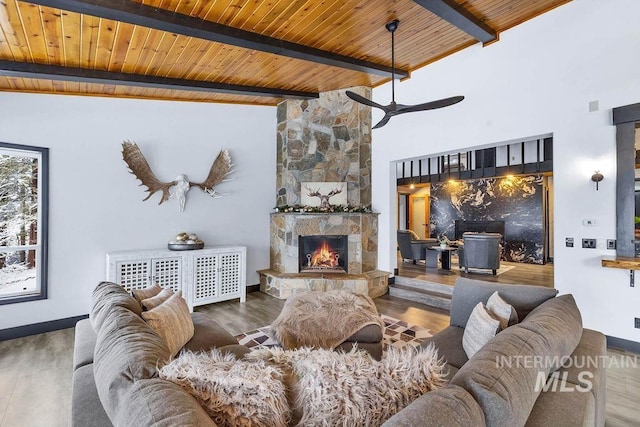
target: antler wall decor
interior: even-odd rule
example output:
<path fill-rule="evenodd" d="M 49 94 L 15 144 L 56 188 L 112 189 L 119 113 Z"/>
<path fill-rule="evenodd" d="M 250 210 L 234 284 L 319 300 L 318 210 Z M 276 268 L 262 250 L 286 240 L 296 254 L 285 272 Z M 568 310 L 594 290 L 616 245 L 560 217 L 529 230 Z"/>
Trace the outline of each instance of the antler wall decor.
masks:
<path fill-rule="evenodd" d="M 232 172 L 232 165 L 230 156 L 227 150 L 221 150 L 211 167 L 208 175 L 204 182 L 196 183 L 189 181 L 185 174 L 178 175 L 174 181 L 168 182 L 161 182 L 155 175 L 136 143 L 127 140 L 122 143 L 123 150 L 122 151 L 123 158 L 132 173 L 141 181 L 141 185 L 146 186 L 148 194 L 144 201 L 145 201 L 158 191 L 162 191 L 162 196 L 159 203 L 160 204 L 171 198 L 177 198 L 180 212 L 184 211 L 187 193 L 193 185 L 198 187 L 213 198 L 219 198 L 225 195 L 216 191 L 213 187 L 219 184 L 219 183 L 230 180 L 226 177 Z"/>
<path fill-rule="evenodd" d="M 309 187 L 305 185 L 305 189 L 308 191 L 307 195 L 311 197 L 316 197 L 320 198 L 321 203 L 320 208 L 329 208 L 330 206 L 329 199 L 333 196 L 342 192 L 344 187 L 332 189 L 328 194 L 324 195 L 319 192 L 319 189 L 315 190 L 310 189 Z"/>

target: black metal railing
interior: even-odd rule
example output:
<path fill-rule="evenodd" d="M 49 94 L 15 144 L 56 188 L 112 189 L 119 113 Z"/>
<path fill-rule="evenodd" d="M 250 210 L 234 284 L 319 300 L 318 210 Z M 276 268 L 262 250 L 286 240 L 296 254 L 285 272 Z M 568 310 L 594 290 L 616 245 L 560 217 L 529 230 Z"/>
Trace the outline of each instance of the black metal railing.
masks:
<path fill-rule="evenodd" d="M 534 174 L 553 171 L 553 140 L 551 136 L 547 138 L 519 142 L 502 146 L 447 154 L 433 157 L 427 157 L 398 163 L 397 170 L 397 185 L 403 185 L 425 183 L 442 182 L 452 179 L 461 180 L 497 177 L 511 175 Z"/>

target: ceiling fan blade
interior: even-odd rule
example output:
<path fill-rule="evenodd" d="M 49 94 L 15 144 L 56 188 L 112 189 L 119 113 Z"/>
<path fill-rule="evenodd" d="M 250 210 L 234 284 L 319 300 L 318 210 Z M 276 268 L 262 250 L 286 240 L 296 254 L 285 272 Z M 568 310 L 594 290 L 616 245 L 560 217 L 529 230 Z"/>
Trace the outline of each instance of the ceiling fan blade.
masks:
<path fill-rule="evenodd" d="M 398 108 L 397 114 L 419 111 L 429 110 L 441 108 L 449 106 L 461 102 L 464 98 L 464 96 L 455 96 L 453 97 L 447 98 L 429 102 L 411 106 L 403 106 L 402 108 Z"/>
<path fill-rule="evenodd" d="M 390 119 L 392 116 L 392 115 L 387 113 L 376 125 L 371 128 L 374 129 L 380 128 L 387 124 Z"/>
<path fill-rule="evenodd" d="M 345 91 L 346 95 L 353 100 L 362 104 L 381 109 L 386 112 L 387 111 L 386 107 L 379 104 L 373 101 L 353 92 L 349 91 Z"/>

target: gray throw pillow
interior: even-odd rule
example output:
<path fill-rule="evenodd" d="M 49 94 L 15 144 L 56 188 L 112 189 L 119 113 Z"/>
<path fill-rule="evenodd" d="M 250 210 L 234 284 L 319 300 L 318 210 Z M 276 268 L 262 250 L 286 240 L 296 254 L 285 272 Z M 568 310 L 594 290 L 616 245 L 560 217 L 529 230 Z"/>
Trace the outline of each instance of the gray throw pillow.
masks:
<path fill-rule="evenodd" d="M 493 317 L 497 318 L 500 321 L 501 329 L 506 329 L 507 327 L 518 323 L 518 316 L 514 307 L 502 299 L 496 290 L 489 298 L 487 302 L 486 307 Z"/>
<path fill-rule="evenodd" d="M 98 333 L 102 325 L 110 314 L 114 307 L 123 307 L 140 317 L 142 310 L 141 305 L 121 286 L 117 284 L 109 282 L 101 282 L 94 290 L 92 294 L 92 302 L 90 312 L 90 321 L 95 332 Z"/>
<path fill-rule="evenodd" d="M 144 379 L 158 377 L 158 368 L 164 365 L 171 355 L 165 342 L 140 316 L 123 307 L 116 306 L 111 309 L 97 335 L 94 357 L 93 371 L 95 378 L 95 385 L 102 404 L 106 413 L 115 425 L 116 418 L 121 410 L 123 402 L 131 400 L 130 388 Z"/>
<path fill-rule="evenodd" d="M 500 331 L 500 321 L 492 316 L 480 301 L 474 308 L 465 327 L 462 344 L 463 348 L 469 359 L 488 342 Z"/>

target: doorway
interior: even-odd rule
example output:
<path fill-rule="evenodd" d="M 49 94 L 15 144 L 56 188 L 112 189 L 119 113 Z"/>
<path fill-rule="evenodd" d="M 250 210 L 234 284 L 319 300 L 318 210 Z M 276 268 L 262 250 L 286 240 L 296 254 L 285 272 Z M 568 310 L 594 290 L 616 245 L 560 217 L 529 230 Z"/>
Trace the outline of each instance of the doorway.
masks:
<path fill-rule="evenodd" d="M 397 215 L 398 221 L 397 225 L 398 229 L 407 229 L 412 231 L 421 239 L 427 239 L 431 237 L 430 216 L 430 184 L 416 185 L 398 186 L 398 204 Z"/>
<path fill-rule="evenodd" d="M 417 234 L 420 239 L 424 239 L 429 237 L 429 207 L 430 203 L 428 194 L 411 194 L 409 197 L 409 228 Z"/>

